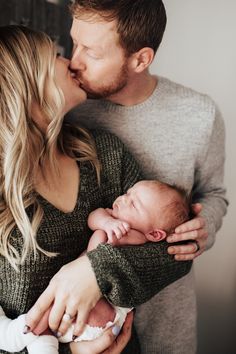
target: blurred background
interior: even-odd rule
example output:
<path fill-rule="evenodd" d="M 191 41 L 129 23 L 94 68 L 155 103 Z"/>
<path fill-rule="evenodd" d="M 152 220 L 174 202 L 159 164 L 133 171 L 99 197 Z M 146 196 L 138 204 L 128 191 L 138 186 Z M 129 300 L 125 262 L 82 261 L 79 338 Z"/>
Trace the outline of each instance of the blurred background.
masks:
<path fill-rule="evenodd" d="M 201 92 L 209 94 L 219 105 L 225 120 L 227 138 L 226 143 L 226 169 L 225 184 L 227 188 L 230 205 L 222 227 L 217 236 L 217 242 L 211 250 L 205 253 L 195 261 L 196 278 L 199 314 L 198 318 L 199 336 L 199 345 L 198 354 L 236 354 L 236 255 L 235 219 L 236 211 L 236 189 L 234 185 L 236 181 L 236 160 L 235 147 L 236 125 L 236 0 L 163 0 L 167 9 L 168 23 L 164 38 L 151 69 L 153 73 L 164 76 Z M 71 42 L 69 38 L 70 18 L 67 8 L 69 1 L 65 0 L 0 0 L 0 25 L 20 23 L 47 32 L 57 44 L 60 52 L 69 58 L 71 49 Z"/>
<path fill-rule="evenodd" d="M 58 46 L 58 51 L 63 55 L 70 56 L 71 44 L 69 34 L 71 19 L 68 10 L 68 0 L 0 0 L 0 25 L 17 24 L 25 25 L 48 33 Z"/>

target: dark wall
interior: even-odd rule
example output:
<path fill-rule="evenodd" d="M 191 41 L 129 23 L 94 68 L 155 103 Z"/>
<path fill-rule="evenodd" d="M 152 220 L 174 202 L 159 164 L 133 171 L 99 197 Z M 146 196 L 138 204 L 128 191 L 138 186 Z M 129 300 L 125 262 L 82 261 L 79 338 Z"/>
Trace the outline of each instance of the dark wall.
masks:
<path fill-rule="evenodd" d="M 22 24 L 48 33 L 53 40 L 58 43 L 63 54 L 64 54 L 69 58 L 71 49 L 71 43 L 69 35 L 69 31 L 71 22 L 71 18 L 68 9 L 69 0 L 46 1 L 48 0 L 0 0 L 0 26 L 11 24 Z"/>

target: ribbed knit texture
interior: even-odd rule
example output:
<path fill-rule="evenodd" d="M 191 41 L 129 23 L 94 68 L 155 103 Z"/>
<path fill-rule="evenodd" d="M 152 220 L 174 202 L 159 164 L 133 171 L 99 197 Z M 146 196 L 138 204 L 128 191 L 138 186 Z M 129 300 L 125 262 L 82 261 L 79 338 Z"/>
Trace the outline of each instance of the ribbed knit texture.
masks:
<path fill-rule="evenodd" d="M 38 254 L 36 262 L 31 255 L 27 259 L 25 264 L 20 267 L 20 271 L 18 274 L 1 255 L 0 260 L 0 303 L 8 317 L 13 318 L 28 311 L 46 287 L 53 276 L 63 265 L 75 259 L 86 249 L 91 232 L 87 226 L 87 217 L 92 210 L 101 206 L 110 206 L 110 200 L 112 200 L 125 191 L 140 178 L 139 171 L 137 165 L 124 148 L 122 143 L 110 134 L 96 131 L 95 135 L 98 153 L 102 164 L 101 187 L 99 187 L 96 178 L 96 174 L 90 163 L 81 163 L 80 170 L 80 180 L 81 182 L 78 201 L 72 213 L 63 213 L 39 195 L 39 200 L 43 207 L 44 211 L 44 218 L 37 235 L 38 243 L 46 250 L 59 253 L 59 257 L 49 258 L 42 254 Z M 12 242 L 18 250 L 21 248 L 22 238 L 17 229 L 12 234 Z M 60 353 L 70 353 L 67 345 L 60 346 Z M 6 352 L 0 349 L 0 353 L 6 353 Z M 21 353 L 27 353 L 26 349 Z M 30 209 L 29 214 L 33 211 Z"/>
<path fill-rule="evenodd" d="M 78 119 L 91 128 L 97 126 L 108 129 L 118 135 L 128 147 L 142 167 L 146 178 L 156 178 L 165 182 L 177 184 L 189 192 L 193 189 L 194 202 L 199 201 L 203 204 L 203 214 L 207 221 L 207 228 L 209 232 L 208 248 L 214 243 L 215 233 L 221 225 L 223 216 L 226 211 L 227 202 L 225 198 L 225 190 L 223 186 L 224 144 L 225 137 L 223 120 L 215 104 L 209 97 L 160 77 L 157 87 L 151 96 L 143 103 L 128 107 L 114 104 L 104 100 L 89 100 L 76 111 L 73 119 Z M 143 354 L 192 354 L 196 352 L 196 300 L 194 288 L 193 271 L 191 273 L 166 288 L 144 305 L 138 307 L 136 312 L 135 323 L 138 332 Z M 162 261 L 167 256 L 162 256 Z M 139 270 L 139 264 L 135 265 Z M 147 292 L 146 287 L 142 291 Z M 151 271 L 147 263 L 147 268 Z"/>
<path fill-rule="evenodd" d="M 98 153 L 102 165 L 101 184 L 99 188 L 96 179 L 96 174 L 90 163 L 80 163 L 80 189 L 77 203 L 73 211 L 69 213 L 64 213 L 56 208 L 42 197 L 38 196 L 44 210 L 44 216 L 43 221 L 38 231 L 37 238 L 41 247 L 49 251 L 58 252 L 60 256 L 49 258 L 39 253 L 36 260 L 29 256 L 24 265 L 20 267 L 20 272 L 16 273 L 1 255 L 0 260 L 1 278 L 0 287 L 0 303 L 7 316 L 12 319 L 23 313 L 27 312 L 47 286 L 54 274 L 65 264 L 75 259 L 86 249 L 91 232 L 87 226 L 87 219 L 90 212 L 99 207 L 110 207 L 115 198 L 127 191 L 133 184 L 141 178 L 137 164 L 120 141 L 109 133 L 94 131 Z M 108 245 L 99 246 L 97 250 L 90 252 L 89 256 L 95 271 L 98 283 L 103 293 L 116 304 L 131 307 L 143 302 L 171 282 L 189 271 L 192 263 L 186 262 L 176 264 L 170 256 L 166 257 L 166 244 L 161 242 L 159 246 L 152 244 L 146 246 L 124 247 L 119 248 Z M 12 233 L 12 242 L 17 249 L 21 248 L 22 237 L 16 228 Z M 60 354 L 70 353 L 68 345 L 60 345 Z M 131 348 L 127 353 L 139 353 L 137 342 Z M 28 213 L 33 212 L 30 207 Z M 0 353 L 7 353 L 1 349 Z M 26 349 L 20 353 L 27 353 Z"/>

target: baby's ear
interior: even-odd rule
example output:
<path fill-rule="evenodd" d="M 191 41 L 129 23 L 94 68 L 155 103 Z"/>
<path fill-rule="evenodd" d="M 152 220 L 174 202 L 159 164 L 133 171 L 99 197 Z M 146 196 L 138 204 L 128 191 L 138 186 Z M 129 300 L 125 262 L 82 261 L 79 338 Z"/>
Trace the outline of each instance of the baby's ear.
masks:
<path fill-rule="evenodd" d="M 158 242 L 166 238 L 166 236 L 167 236 L 165 231 L 160 229 L 155 229 L 145 234 L 146 238 L 151 242 Z"/>

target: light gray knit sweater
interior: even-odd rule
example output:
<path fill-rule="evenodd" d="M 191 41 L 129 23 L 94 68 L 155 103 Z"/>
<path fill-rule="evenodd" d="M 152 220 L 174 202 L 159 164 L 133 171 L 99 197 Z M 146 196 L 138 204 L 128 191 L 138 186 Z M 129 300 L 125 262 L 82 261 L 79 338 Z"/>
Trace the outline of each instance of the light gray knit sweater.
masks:
<path fill-rule="evenodd" d="M 223 184 L 224 154 L 224 141 L 225 137 L 224 124 L 220 114 L 214 103 L 209 97 L 160 77 L 157 87 L 151 96 L 143 103 L 130 107 L 118 105 L 102 100 L 89 100 L 79 108 L 76 114 L 78 119 L 90 127 L 98 126 L 108 129 L 120 137 L 128 147 L 142 167 L 147 178 L 156 178 L 165 182 L 174 183 L 189 191 L 193 190 L 193 199 L 202 203 L 204 208 L 202 213 L 207 221 L 207 228 L 209 233 L 208 248 L 213 245 L 216 231 L 220 228 L 227 205 Z M 167 287 L 145 304 L 137 308 L 135 323 L 139 336 L 143 354 L 192 354 L 196 352 L 196 299 L 194 287 L 193 272 Z"/>

